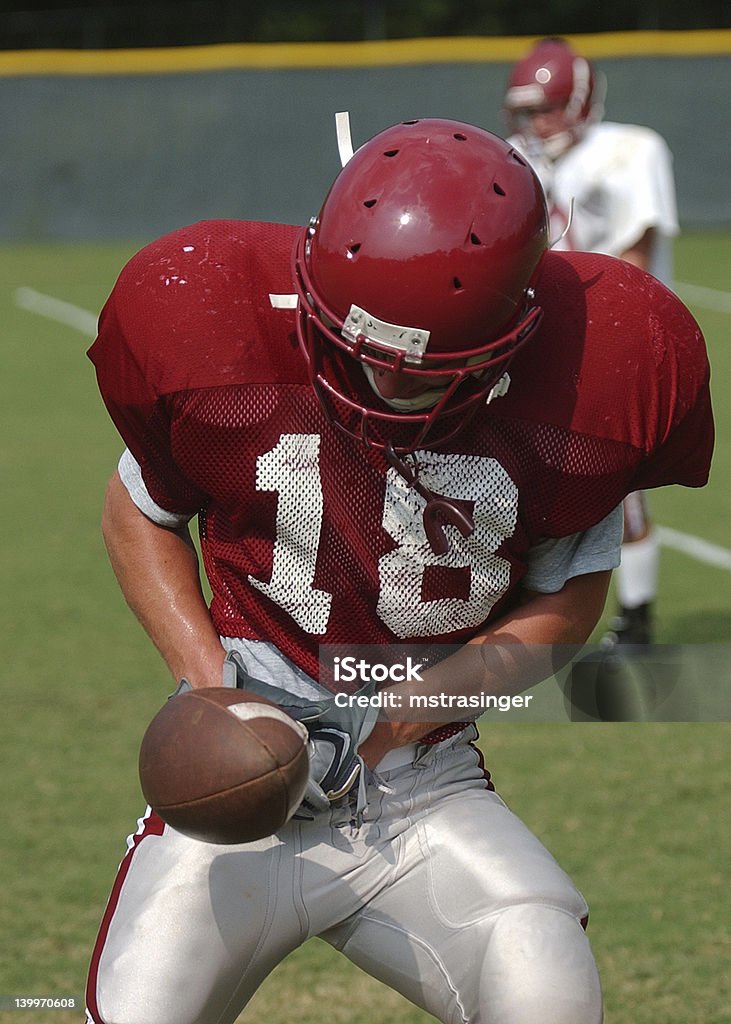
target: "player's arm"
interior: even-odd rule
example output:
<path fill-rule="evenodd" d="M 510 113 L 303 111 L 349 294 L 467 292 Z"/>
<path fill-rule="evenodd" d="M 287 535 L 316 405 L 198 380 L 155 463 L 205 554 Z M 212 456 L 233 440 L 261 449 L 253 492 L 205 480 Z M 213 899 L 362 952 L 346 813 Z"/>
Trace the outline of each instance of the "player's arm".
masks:
<path fill-rule="evenodd" d="M 652 248 L 654 243 L 655 228 L 649 227 L 638 240 L 627 249 L 619 255 L 621 258 L 642 270 L 649 271 Z"/>
<path fill-rule="evenodd" d="M 220 685 L 225 654 L 212 622 L 201 586 L 197 554 L 186 526 L 171 528 L 160 526 L 140 511 L 116 472 L 107 486 L 102 523 L 102 530 L 112 566 L 125 599 L 162 655 L 176 682 L 185 676 L 193 686 Z"/>
<path fill-rule="evenodd" d="M 568 661 L 578 645 L 584 644 L 598 622 L 605 604 L 611 574 L 609 570 L 573 576 L 555 593 L 525 593 L 522 602 L 514 611 L 479 633 L 455 653 L 424 673 L 421 682 L 405 683 L 398 686 L 402 709 L 409 707 L 409 696 L 450 694 L 470 696 L 475 694 L 496 695 L 518 693 L 548 678 L 561 667 L 561 654 Z M 446 709 L 444 719 L 427 723 L 400 720 L 405 715 L 400 711 L 389 719 L 387 711 L 358 750 L 366 763 L 373 767 L 389 749 L 416 741 L 433 729 L 449 721 L 464 718 L 464 711 L 456 710 L 451 716 Z"/>

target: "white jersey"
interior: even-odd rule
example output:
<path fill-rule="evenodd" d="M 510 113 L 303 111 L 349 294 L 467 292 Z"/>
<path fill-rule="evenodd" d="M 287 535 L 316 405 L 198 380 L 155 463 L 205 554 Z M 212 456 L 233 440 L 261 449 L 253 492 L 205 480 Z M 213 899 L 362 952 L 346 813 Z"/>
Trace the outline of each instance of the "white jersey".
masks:
<path fill-rule="evenodd" d="M 668 285 L 672 280 L 671 239 L 679 232 L 671 153 L 663 138 L 648 127 L 607 122 L 589 126 L 582 138 L 556 160 L 549 161 L 523 136 L 514 136 L 507 140 L 528 158 L 542 182 L 547 197 L 551 220 L 551 240 L 560 239 L 553 248 L 598 252 L 619 257 L 637 242 L 649 228 L 654 228 L 654 243 L 648 270 Z M 572 198 L 574 202 L 573 216 L 567 231 Z"/>

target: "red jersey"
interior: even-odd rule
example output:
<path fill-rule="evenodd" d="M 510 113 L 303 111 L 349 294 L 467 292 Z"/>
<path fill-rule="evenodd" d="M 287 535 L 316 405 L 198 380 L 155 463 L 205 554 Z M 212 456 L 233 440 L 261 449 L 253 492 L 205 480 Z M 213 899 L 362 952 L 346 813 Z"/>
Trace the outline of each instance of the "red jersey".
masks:
<path fill-rule="evenodd" d="M 654 278 L 621 261 L 597 254 L 547 252 L 535 288 L 545 318 L 511 365 L 509 392 L 481 409 L 446 447 L 416 452 L 420 478 L 432 492 L 471 502 L 476 529 L 467 538 L 449 526 L 450 550 L 437 556 L 428 543 L 422 518 L 424 501 L 382 457 L 329 424 L 312 389 L 296 336 L 294 310 L 271 307 L 270 294 L 292 294 L 291 253 L 297 227 L 250 222 L 212 221 L 182 228 L 147 246 L 126 265 L 102 312 L 98 337 L 90 351 L 103 399 L 122 437 L 138 462 L 152 500 L 170 512 L 199 516 L 202 552 L 213 595 L 211 614 L 220 635 L 270 641 L 313 678 L 317 678 L 320 644 L 459 643 L 507 607 L 526 571 L 528 550 L 542 538 L 567 536 L 600 522 L 631 491 L 673 483 L 699 487 L 707 480 L 713 441 L 706 353 L 700 329 L 680 301 Z"/>

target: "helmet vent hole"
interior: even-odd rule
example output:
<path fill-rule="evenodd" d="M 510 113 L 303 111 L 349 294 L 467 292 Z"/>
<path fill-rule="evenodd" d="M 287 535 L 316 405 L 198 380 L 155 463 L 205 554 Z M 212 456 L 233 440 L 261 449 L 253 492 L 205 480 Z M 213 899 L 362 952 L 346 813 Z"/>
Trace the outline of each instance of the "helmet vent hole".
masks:
<path fill-rule="evenodd" d="M 467 141 L 467 136 L 461 133 L 455 133 L 453 137 L 454 137 L 455 140 L 460 141 Z"/>
<path fill-rule="evenodd" d="M 348 247 L 349 254 L 356 255 L 360 249 L 362 243 L 354 243 Z"/>
<path fill-rule="evenodd" d="M 367 208 L 370 209 L 374 207 L 377 203 L 379 201 L 376 199 L 370 199 L 365 201 L 364 201 L 363 205 Z"/>
<path fill-rule="evenodd" d="M 453 280 L 453 286 L 456 292 L 462 290 L 462 284 L 461 280 L 456 276 Z"/>
<path fill-rule="evenodd" d="M 515 150 L 511 150 L 510 156 L 518 163 L 522 166 L 527 166 L 526 162 L 525 162 Z"/>
<path fill-rule="evenodd" d="M 392 150 L 388 150 L 384 152 L 384 156 L 391 158 L 395 157 L 399 152 L 398 148 Z"/>
<path fill-rule="evenodd" d="M 501 196 L 505 196 L 506 194 L 505 190 L 495 181 L 493 184 L 493 189 L 496 194 Z"/>
<path fill-rule="evenodd" d="M 478 246 L 482 244 L 481 240 L 479 236 L 473 232 L 470 235 L 470 240 L 473 245 Z"/>

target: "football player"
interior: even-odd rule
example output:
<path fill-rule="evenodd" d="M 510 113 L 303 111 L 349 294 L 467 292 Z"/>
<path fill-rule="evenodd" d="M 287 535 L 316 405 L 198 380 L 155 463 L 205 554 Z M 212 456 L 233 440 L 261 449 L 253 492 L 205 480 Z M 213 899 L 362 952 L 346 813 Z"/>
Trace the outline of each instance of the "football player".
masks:
<path fill-rule="evenodd" d="M 511 69 L 504 104 L 510 142 L 530 159 L 547 193 L 554 249 L 595 251 L 621 257 L 670 285 L 672 276 L 672 239 L 678 228 L 672 158 L 666 142 L 654 131 L 642 126 L 603 122 L 605 77 L 563 39 L 550 38 L 538 41 L 529 53 Z M 659 546 L 642 492 L 633 492 L 624 502 L 625 529 L 621 565 L 617 573 L 619 615 L 612 625 L 612 639 L 642 645 L 651 642 L 653 609 L 657 593 Z"/>
<path fill-rule="evenodd" d="M 88 976 L 88 1020 L 96 1024 L 231 1024 L 275 965 L 314 935 L 442 1021 L 496 1024 L 600 1024 L 603 996 L 586 932 L 587 902 L 549 852 L 500 799 L 483 764 L 471 717 L 439 696 L 517 694 L 546 674 L 545 651 L 585 643 L 601 613 L 622 537 L 622 498 L 636 488 L 706 482 L 712 445 L 707 362 L 701 332 L 682 303 L 651 275 L 606 255 L 550 252 L 544 191 L 528 162 L 502 139 L 469 124 L 425 118 L 390 126 L 348 159 L 309 227 L 232 220 L 194 223 L 145 246 L 124 268 L 101 314 L 98 338 L 90 350 L 103 400 L 127 447 L 105 495 L 103 531 L 122 591 L 177 679 L 189 686 L 258 685 L 291 713 L 319 701 L 322 716 L 310 720 L 311 784 L 300 811 L 276 836 L 242 846 L 220 847 L 186 838 L 147 811 L 130 843 L 102 921 Z M 332 712 L 341 687 L 322 652 L 374 651 L 392 664 L 416 644 L 425 667 L 383 687 L 382 696 L 436 698 L 436 716 L 397 713 L 385 698 L 379 716 Z M 205 602 L 187 524 L 196 516 L 212 604 Z"/>

